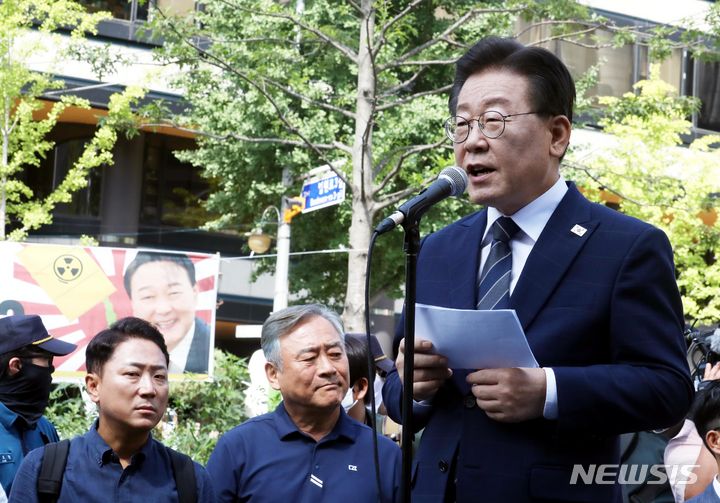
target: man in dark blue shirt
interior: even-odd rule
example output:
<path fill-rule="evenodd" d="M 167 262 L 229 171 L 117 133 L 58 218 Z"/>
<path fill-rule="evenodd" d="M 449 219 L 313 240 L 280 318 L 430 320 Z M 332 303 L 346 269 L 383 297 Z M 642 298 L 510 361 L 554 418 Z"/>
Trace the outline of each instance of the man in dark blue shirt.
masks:
<path fill-rule="evenodd" d="M 372 429 L 350 418 L 340 405 L 348 389 L 349 373 L 341 320 L 336 313 L 320 305 L 292 306 L 272 314 L 263 325 L 261 343 L 266 360 L 266 374 L 272 387 L 280 391 L 283 401 L 274 412 L 251 419 L 222 436 L 206 465 L 220 502 L 362 503 L 394 502 L 399 500 L 401 454 L 399 448 L 389 439 L 378 436 L 380 488 L 376 482 Z"/>
<path fill-rule="evenodd" d="M 0 319 L 0 482 L 6 494 L 10 492 L 15 475 L 25 455 L 32 450 L 48 443 L 58 441 L 58 435 L 54 427 L 43 414 L 48 404 L 51 387 L 53 370 L 52 361 L 54 356 L 64 356 L 75 350 L 77 345 L 54 339 L 47 331 L 40 317 L 36 315 L 12 315 Z"/>
<path fill-rule="evenodd" d="M 95 502 L 133 502 L 174 503 L 179 501 L 177 486 L 168 450 L 149 433 L 158 423 L 166 410 L 168 398 L 167 370 L 169 357 L 162 334 L 146 321 L 135 318 L 123 318 L 94 337 L 86 349 L 86 388 L 92 400 L 98 405 L 99 417 L 87 433 L 72 440 L 59 496 L 58 503 Z M 37 491 L 38 477 L 45 450 L 37 448 L 26 457 L 17 474 L 9 501 L 34 503 L 38 501 Z M 207 473 L 198 463 L 193 463 L 197 490 L 196 501 L 203 503 L 214 502 L 214 493 Z"/>

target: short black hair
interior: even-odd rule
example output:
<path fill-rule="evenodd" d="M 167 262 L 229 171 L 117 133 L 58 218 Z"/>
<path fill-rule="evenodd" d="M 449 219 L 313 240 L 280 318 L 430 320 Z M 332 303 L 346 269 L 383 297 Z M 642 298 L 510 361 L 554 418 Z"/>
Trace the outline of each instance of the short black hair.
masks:
<path fill-rule="evenodd" d="M 51 358 L 55 356 L 51 353 L 38 347 L 36 344 L 29 344 L 27 345 L 12 351 L 0 355 L 0 380 L 9 377 L 7 373 L 10 360 L 15 357 L 26 360 L 34 358 Z"/>
<path fill-rule="evenodd" d="M 720 429 L 720 380 L 714 380 L 708 383 L 706 387 L 697 393 L 691 409 L 691 417 L 702 440 L 707 445 L 705 438 L 709 430 Z"/>
<path fill-rule="evenodd" d="M 88 373 L 101 374 L 105 364 L 112 356 L 117 346 L 126 341 L 134 338 L 148 340 L 156 344 L 160 349 L 165 357 L 166 365 L 169 365 L 169 355 L 163 335 L 150 323 L 142 319 L 134 317 L 126 317 L 118 320 L 94 336 L 86 348 L 86 368 Z"/>
<path fill-rule="evenodd" d="M 364 378 L 368 381 L 368 386 L 372 385 L 368 372 L 368 353 L 367 342 L 362 333 L 362 337 L 355 334 L 346 334 L 345 341 L 345 345 L 349 366 L 349 386 L 352 387 L 359 379 Z M 369 400 L 369 392 L 365 398 Z"/>
<path fill-rule="evenodd" d="M 576 93 L 573 79 L 564 63 L 551 52 L 543 48 L 526 46 L 513 39 L 496 37 L 488 37 L 478 42 L 465 53 L 456 63 L 456 73 L 449 100 L 450 115 L 456 114 L 458 96 L 467 79 L 473 75 L 489 69 L 504 69 L 526 78 L 529 83 L 529 100 L 534 112 L 551 116 L 564 115 L 572 123 Z"/>
<path fill-rule="evenodd" d="M 190 259 L 185 255 L 181 254 L 174 254 L 147 252 L 139 252 L 128 266 L 124 275 L 124 287 L 129 297 L 132 297 L 131 292 L 131 284 L 132 278 L 139 267 L 145 264 L 155 262 L 169 262 L 177 265 L 185 270 L 192 286 L 196 285 L 195 269 L 194 265 Z"/>

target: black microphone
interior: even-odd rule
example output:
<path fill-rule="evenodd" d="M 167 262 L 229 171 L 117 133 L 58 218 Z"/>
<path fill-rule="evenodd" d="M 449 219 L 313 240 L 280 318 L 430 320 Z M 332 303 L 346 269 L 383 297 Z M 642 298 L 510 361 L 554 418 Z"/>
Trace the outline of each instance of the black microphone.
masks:
<path fill-rule="evenodd" d="M 382 234 L 391 230 L 405 221 L 418 219 L 433 205 L 451 196 L 460 196 L 466 189 L 468 182 L 466 171 L 456 166 L 452 166 L 442 170 L 437 179 L 416 196 L 402 204 L 393 214 L 386 218 L 376 227 L 375 233 Z"/>

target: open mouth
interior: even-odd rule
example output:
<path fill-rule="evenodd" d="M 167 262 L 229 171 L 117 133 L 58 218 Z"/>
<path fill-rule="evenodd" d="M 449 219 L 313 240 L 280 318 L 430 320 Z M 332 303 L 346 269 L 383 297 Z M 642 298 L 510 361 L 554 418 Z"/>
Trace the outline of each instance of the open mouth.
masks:
<path fill-rule="evenodd" d="M 485 175 L 495 171 L 494 169 L 484 166 L 476 165 L 478 166 L 470 166 L 468 169 L 468 175 L 476 177 Z"/>

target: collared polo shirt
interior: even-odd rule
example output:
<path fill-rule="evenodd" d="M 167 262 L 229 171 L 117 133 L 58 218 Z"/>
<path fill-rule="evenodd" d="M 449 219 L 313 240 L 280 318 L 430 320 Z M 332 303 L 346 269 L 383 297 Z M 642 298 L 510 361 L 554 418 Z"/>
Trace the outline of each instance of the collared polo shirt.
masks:
<path fill-rule="evenodd" d="M 399 501 L 401 474 L 401 453 L 398 446 L 384 436 L 378 436 L 378 445 L 382 498 L 377 492 L 373 452 L 372 429 L 348 417 L 342 409 L 338 420 L 332 431 L 318 442 L 298 429 L 281 403 L 274 412 L 253 418 L 236 427 L 221 437 L 207 465 L 218 500 L 222 502 L 325 503 L 370 503 Z"/>
<path fill-rule="evenodd" d="M 13 480 L 23 459 L 30 451 L 50 442 L 55 442 L 59 440 L 57 432 L 51 423 L 43 415 L 33 427 L 27 427 L 23 419 L 0 402 L 0 484 L 8 495 L 12 488 Z"/>
<path fill-rule="evenodd" d="M 134 454 L 129 465 L 123 469 L 117 456 L 98 433 L 97 420 L 85 435 L 74 438 L 71 443 L 58 503 L 98 502 L 135 503 L 175 503 L 179 502 L 170 458 L 164 445 L 150 436 L 138 453 Z M 36 449 L 27 456 L 19 470 L 10 497 L 10 502 L 37 503 L 37 481 L 45 449 Z M 199 464 L 194 463 L 197 486 L 198 503 L 210 503 L 215 501 L 208 474 Z"/>

